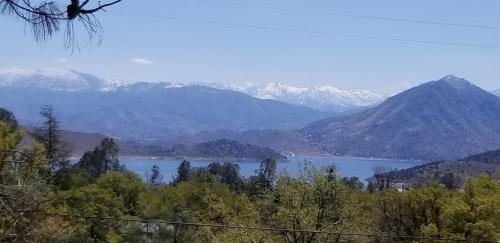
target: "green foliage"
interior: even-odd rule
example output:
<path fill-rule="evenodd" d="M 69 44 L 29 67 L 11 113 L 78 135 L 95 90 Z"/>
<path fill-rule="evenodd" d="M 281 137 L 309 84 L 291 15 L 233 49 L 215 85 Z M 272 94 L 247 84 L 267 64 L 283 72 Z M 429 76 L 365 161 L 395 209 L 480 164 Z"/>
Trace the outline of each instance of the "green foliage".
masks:
<path fill-rule="evenodd" d="M 160 169 L 158 165 L 154 165 L 151 170 L 151 175 L 147 176 L 148 184 L 151 185 L 159 185 L 163 183 L 163 177 L 161 173 Z"/>
<path fill-rule="evenodd" d="M 193 171 L 191 165 L 189 161 L 183 160 L 180 164 L 177 171 L 177 176 L 175 180 L 177 182 L 183 182 L 191 180 L 191 179 L 193 175 Z"/>
<path fill-rule="evenodd" d="M 112 138 L 106 138 L 101 141 L 101 144 L 92 151 L 89 151 L 85 153 L 77 164 L 77 166 L 86 170 L 90 174 L 91 178 L 97 178 L 101 175 L 109 172 L 116 171 L 122 172 L 126 170 L 125 167 L 120 164 L 118 155 L 119 153 L 119 147 Z"/>
<path fill-rule="evenodd" d="M 381 232 L 394 232 L 398 235 L 422 235 L 421 229 L 425 229 L 425 233 L 429 233 L 432 228 L 436 226 L 436 236 L 443 236 L 442 217 L 442 212 L 444 207 L 447 203 L 450 194 L 442 188 L 434 184 L 430 184 L 420 189 L 416 189 L 405 192 L 399 192 L 395 190 L 388 190 L 383 192 L 379 195 L 379 208 L 381 215 L 379 224 Z"/>
<path fill-rule="evenodd" d="M 174 186 L 167 185 L 148 188 L 141 196 L 142 217 L 149 218 L 162 219 L 171 221 L 184 222 L 195 222 L 236 225 L 255 225 L 257 216 L 257 212 L 254 206 L 246 196 L 233 194 L 226 185 L 192 181 L 179 183 Z M 174 239 L 178 242 L 234 242 L 227 239 L 238 239 L 242 237 L 242 233 L 238 230 L 207 228 L 202 228 L 198 230 L 187 227 L 174 227 L 169 230 L 164 228 L 164 239 Z"/>
<path fill-rule="evenodd" d="M 92 180 L 92 179 L 88 171 L 82 168 L 75 166 L 71 166 L 59 169 L 56 173 L 54 177 L 54 184 L 58 186 L 60 190 L 68 190 L 77 188 L 85 186 L 89 184 Z"/>
<path fill-rule="evenodd" d="M 344 184 L 352 189 L 360 189 L 364 188 L 364 184 L 360 181 L 359 177 L 343 177 L 342 179 L 342 183 L 344 183 Z"/>
<path fill-rule="evenodd" d="M 18 142 L 22 137 L 22 132 L 18 130 L 13 130 L 11 125 L 5 122 L 1 121 L 0 122 L 0 150 L 2 151 L 6 151 L 13 150 L 17 146 Z M 0 155 L 0 156 L 4 156 L 5 155 Z"/>
<path fill-rule="evenodd" d="M 54 108 L 50 106 L 45 106 L 41 108 L 40 113 L 44 120 L 41 126 L 36 128 L 32 133 L 32 137 L 38 142 L 44 145 L 45 149 L 45 154 L 53 170 L 66 167 L 69 163 L 68 159 L 71 153 L 68 144 L 67 144 L 61 140 L 61 132 L 59 128 L 59 122 L 55 116 Z"/>
<path fill-rule="evenodd" d="M 54 198 L 64 198 L 64 200 L 55 200 L 52 211 L 57 212 L 64 212 L 71 215 L 80 215 L 96 217 L 131 218 L 139 213 L 139 195 L 146 189 L 140 177 L 132 173 L 121 173 L 111 172 L 101 176 L 94 184 L 70 190 L 60 192 Z M 64 228 L 67 230 L 61 236 L 65 241 L 104 242 L 110 242 L 110 239 L 119 240 L 126 234 L 127 223 L 113 220 L 104 220 L 96 218 L 89 218 L 71 217 L 67 219 L 63 218 L 56 218 L 59 228 Z"/>
<path fill-rule="evenodd" d="M 306 165 L 299 178 L 294 178 L 287 176 L 280 176 L 273 191 L 274 202 L 271 210 L 273 213 L 270 218 L 271 226 L 278 228 L 283 228 L 304 230 L 327 231 L 336 231 L 342 228 L 342 224 L 350 219 L 349 215 L 345 212 L 346 206 L 346 187 L 338 181 L 334 173 L 330 172 L 330 168 L 319 170 Z M 292 232 L 282 232 L 283 236 L 282 240 L 289 242 L 321 242 L 334 240 L 331 235 L 324 235 L 312 233 Z"/>
<path fill-rule="evenodd" d="M 177 176 L 174 180 L 177 183 L 181 182 L 194 181 L 203 182 L 222 183 L 229 186 L 231 190 L 235 191 L 243 187 L 244 181 L 239 172 L 240 170 L 239 165 L 232 163 L 227 163 L 221 164 L 217 162 L 211 163 L 206 167 L 196 168 L 192 168 L 189 161 L 183 161 L 179 166 Z"/>
<path fill-rule="evenodd" d="M 0 122 L 3 122 L 10 126 L 11 132 L 17 130 L 19 127 L 18 122 L 13 113 L 7 110 L 0 107 Z"/>
<path fill-rule="evenodd" d="M 448 191 L 434 184 L 402 193 L 395 191 L 387 191 L 379 194 L 379 209 L 381 213 L 379 222 L 380 230 L 384 232 L 394 232 L 399 235 L 413 235 L 438 238 L 442 237 L 462 239 L 472 241 L 478 240 L 495 241 L 500 238 L 500 183 L 487 176 L 468 180 L 464 192 Z"/>
<path fill-rule="evenodd" d="M 45 217 L 41 210 L 46 208 L 46 196 L 51 193 L 51 189 L 47 182 L 47 173 L 49 166 L 47 159 L 43 155 L 43 145 L 34 143 L 32 148 L 20 149 L 16 147 L 22 135 L 20 131 L 12 128 L 10 124 L 0 121 L 0 242 L 37 242 L 43 240 L 45 236 L 44 227 Z"/>
<path fill-rule="evenodd" d="M 440 183 L 444 185 L 446 188 L 451 190 L 453 189 L 457 189 L 462 183 L 461 179 L 453 174 L 454 173 L 447 173 L 440 178 Z"/>
<path fill-rule="evenodd" d="M 125 209 L 124 213 L 131 215 L 136 215 L 139 213 L 138 208 L 138 204 L 139 194 L 145 190 L 145 186 L 141 178 L 135 174 L 131 172 L 123 173 L 114 172 L 110 172 L 102 176 L 98 179 L 96 183 L 98 187 L 104 189 L 113 191 L 114 194 L 120 197 L 123 202 Z"/>

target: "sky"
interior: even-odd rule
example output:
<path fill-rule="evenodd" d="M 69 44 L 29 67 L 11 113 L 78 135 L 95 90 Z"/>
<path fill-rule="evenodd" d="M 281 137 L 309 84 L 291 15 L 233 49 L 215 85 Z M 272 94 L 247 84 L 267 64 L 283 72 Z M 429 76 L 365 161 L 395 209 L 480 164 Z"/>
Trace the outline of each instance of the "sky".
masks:
<path fill-rule="evenodd" d="M 0 16 L 0 70 L 12 68 L 34 69 L 49 67 L 67 68 L 108 78 L 146 81 L 249 83 L 278 82 L 299 86 L 333 85 L 342 88 L 360 88 L 387 94 L 395 93 L 424 82 L 438 79 L 448 74 L 463 77 L 487 90 L 500 89 L 500 0 L 466 1 L 462 0 L 272 0 L 125 0 L 119 4 L 97 14 L 104 29 L 103 42 L 73 53 L 64 48 L 63 32 L 43 43 L 36 43 L 21 21 L 11 16 Z M 395 18 L 450 23 L 475 27 L 417 23 L 404 21 L 391 21 L 379 18 Z M 435 44 L 389 40 L 390 39 L 441 42 L 445 44 Z M 86 36 L 79 34 L 80 41 L 85 44 Z M 449 43 L 473 44 L 469 46 L 453 45 Z"/>

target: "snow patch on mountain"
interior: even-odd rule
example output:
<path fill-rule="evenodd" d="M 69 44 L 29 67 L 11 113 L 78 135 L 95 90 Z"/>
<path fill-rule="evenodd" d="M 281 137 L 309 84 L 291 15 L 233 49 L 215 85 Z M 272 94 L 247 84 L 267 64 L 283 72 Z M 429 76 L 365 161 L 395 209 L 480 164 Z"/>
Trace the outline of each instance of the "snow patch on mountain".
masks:
<path fill-rule="evenodd" d="M 90 89 L 96 89 L 102 86 L 107 81 L 92 75 L 81 73 L 71 70 L 52 68 L 47 68 L 30 71 L 17 68 L 12 68 L 0 73 L 0 86 L 31 89 L 40 88 L 52 90 L 69 91 L 78 91 Z"/>
<path fill-rule="evenodd" d="M 270 99 L 310 107 L 321 110 L 341 112 L 362 107 L 371 106 L 379 103 L 386 99 L 384 95 L 378 94 L 370 91 L 358 89 L 342 89 L 330 85 L 315 87 L 299 87 L 277 82 L 270 82 L 272 83 L 256 84 L 249 83 L 242 85 L 234 85 L 208 84 L 213 87 L 233 90 L 246 93 L 252 96 L 263 99 Z"/>
<path fill-rule="evenodd" d="M 198 85 L 220 89 L 241 92 L 260 99 L 270 99 L 326 111 L 342 112 L 363 107 L 375 105 L 383 101 L 385 96 L 369 91 L 358 89 L 342 89 L 329 85 L 317 87 L 299 87 L 277 82 L 273 82 L 260 84 L 248 83 L 237 85 L 233 84 L 213 83 L 190 83 L 186 84 L 180 83 L 160 82 L 144 82 L 128 80 L 117 80 L 105 79 L 92 75 L 71 70 L 54 68 L 46 68 L 33 71 L 29 71 L 17 68 L 14 68 L 0 72 L 0 87 L 9 87 L 33 89 L 40 88 L 57 91 L 62 91 L 73 92 L 86 90 L 91 91 L 110 92 L 124 90 L 138 92 L 143 92 L 151 89 L 164 88 L 175 88 Z"/>

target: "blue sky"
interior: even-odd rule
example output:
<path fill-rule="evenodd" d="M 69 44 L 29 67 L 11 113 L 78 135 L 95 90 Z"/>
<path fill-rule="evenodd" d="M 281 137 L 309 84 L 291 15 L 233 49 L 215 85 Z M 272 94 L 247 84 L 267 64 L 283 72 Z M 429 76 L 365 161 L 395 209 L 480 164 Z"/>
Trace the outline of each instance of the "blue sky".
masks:
<path fill-rule="evenodd" d="M 8 16 L 0 16 L 0 27 L 3 31 L 0 37 L 0 70 L 15 67 L 30 69 L 45 67 L 62 67 L 95 74 L 103 77 L 149 81 L 196 82 L 218 82 L 233 83 L 277 81 L 302 86 L 329 84 L 344 88 L 361 88 L 390 94 L 423 82 L 437 79 L 451 73 L 465 78 L 488 90 L 500 88 L 500 48 L 488 48 L 424 44 L 382 40 L 355 38 L 307 33 L 243 27 L 249 25 L 281 29 L 374 36 L 406 39 L 491 45 L 500 46 L 500 0 L 469 1 L 461 0 L 328 0 L 307 1 L 303 0 L 224 0 L 216 1 L 194 0 L 125 0 L 120 4 L 98 14 L 104 29 L 104 40 L 101 45 L 72 54 L 63 48 L 63 39 L 61 34 L 42 44 L 35 43 L 20 21 Z M 470 28 L 388 21 L 285 11 L 229 5 L 224 3 L 232 3 L 319 12 L 424 20 L 474 25 L 498 26 L 498 29 Z M 230 24 L 209 24 L 205 21 Z"/>

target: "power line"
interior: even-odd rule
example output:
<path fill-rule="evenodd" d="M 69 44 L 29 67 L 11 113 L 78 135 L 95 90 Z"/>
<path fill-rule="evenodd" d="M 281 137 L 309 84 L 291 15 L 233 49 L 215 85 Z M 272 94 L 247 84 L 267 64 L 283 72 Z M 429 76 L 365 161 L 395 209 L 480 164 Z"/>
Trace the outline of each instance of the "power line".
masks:
<path fill-rule="evenodd" d="M 46 213 L 46 215 L 50 216 L 74 218 L 94 219 L 103 220 L 108 220 L 130 222 L 136 222 L 150 224 L 159 224 L 176 225 L 185 226 L 204 227 L 215 228 L 238 229 L 249 230 L 266 231 L 277 232 L 300 233 L 305 233 L 324 234 L 331 235 L 352 236 L 371 237 L 386 238 L 397 239 L 395 238 L 404 239 L 420 240 L 441 241 L 468 242 L 492 242 L 494 241 L 476 240 L 471 240 L 448 238 L 441 238 L 423 237 L 403 235 L 395 235 L 371 233 L 370 234 L 326 231 L 318 230 L 308 230 L 294 229 L 280 228 L 264 227 L 254 226 L 232 225 L 215 224 L 205 223 L 194 223 L 173 221 L 140 219 L 121 218 L 98 216 L 88 216 L 67 214 L 55 213 Z"/>
<path fill-rule="evenodd" d="M 316 35 L 327 36 L 342 37 L 360 39 L 367 39 L 389 41 L 424 44 L 439 45 L 453 46 L 472 47 L 494 49 L 500 49 L 500 45 L 482 44 L 470 43 L 452 42 L 428 40 L 410 39 L 392 37 L 382 36 L 364 35 L 344 33 L 326 32 L 305 30 L 285 28 L 246 24 L 239 24 L 224 22 L 197 19 L 166 16 L 162 16 L 129 12 L 115 11 L 113 12 L 115 13 L 133 16 L 137 16 L 145 18 L 149 18 L 178 21 L 196 23 L 216 25 L 235 27 L 239 28 L 256 29 L 264 30 L 268 31 L 285 32 L 298 33 Z"/>
<path fill-rule="evenodd" d="M 329 12 L 306 10 L 294 9 L 275 7 L 269 6 L 248 4 L 229 2 L 206 0 L 190 0 L 192 1 L 204 3 L 221 5 L 252 8 L 263 9 L 285 12 L 297 13 L 318 15 L 329 16 L 335 16 L 353 18 L 375 20 L 385 21 L 400 22 L 412 23 L 434 25 L 447 26 L 467 28 L 485 29 L 494 30 L 500 30 L 499 26 L 480 25 L 468 24 L 463 24 L 446 22 L 426 20 L 412 19 L 400 18 L 386 17 L 363 15 L 346 14 L 335 12 Z"/>

